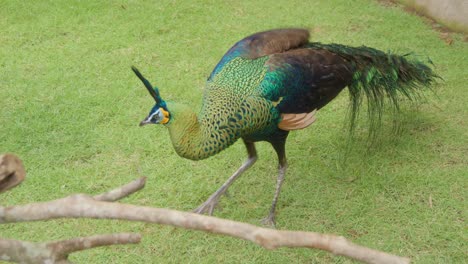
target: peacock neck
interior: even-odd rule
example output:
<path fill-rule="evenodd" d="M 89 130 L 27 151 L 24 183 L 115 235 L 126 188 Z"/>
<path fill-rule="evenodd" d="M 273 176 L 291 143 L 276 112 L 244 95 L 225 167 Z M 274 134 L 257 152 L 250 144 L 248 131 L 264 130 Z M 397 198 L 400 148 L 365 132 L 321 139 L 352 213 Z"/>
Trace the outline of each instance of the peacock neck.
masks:
<path fill-rule="evenodd" d="M 196 115 L 191 108 L 177 104 L 178 105 L 170 105 L 169 107 L 171 114 L 171 121 L 166 126 L 169 130 L 170 135 L 173 146 L 178 155 L 187 159 L 196 160 L 204 159 L 216 154 L 223 150 L 235 142 L 240 137 L 235 135 L 231 129 L 227 128 L 222 128 L 210 125 Z"/>
<path fill-rule="evenodd" d="M 221 71 L 207 83 L 204 93 L 202 106 L 199 116 L 195 114 L 191 108 L 178 104 L 168 104 L 168 108 L 171 115 L 171 121 L 166 125 L 169 129 L 173 146 L 179 155 L 186 158 L 196 160 L 203 159 L 218 153 L 231 145 L 242 136 L 251 136 L 256 131 L 264 129 L 266 125 L 275 123 L 267 121 L 273 120 L 271 106 L 266 100 L 259 100 L 254 96 L 258 93 L 257 89 L 265 77 L 268 68 L 264 66 L 267 56 L 254 60 L 240 57 L 233 59 L 223 67 Z"/>

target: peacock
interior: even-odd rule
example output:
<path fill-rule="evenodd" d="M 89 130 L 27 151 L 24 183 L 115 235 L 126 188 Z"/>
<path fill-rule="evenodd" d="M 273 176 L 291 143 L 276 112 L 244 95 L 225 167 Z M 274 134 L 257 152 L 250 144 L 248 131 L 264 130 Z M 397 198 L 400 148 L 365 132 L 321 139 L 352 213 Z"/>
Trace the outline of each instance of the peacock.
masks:
<path fill-rule="evenodd" d="M 260 32 L 246 37 L 238 42 L 226 52 L 207 79 L 201 109 L 198 114 L 191 108 L 180 103 L 165 101 L 161 96 L 158 88 L 151 85 L 136 68 L 131 68 L 143 83 L 156 103 L 140 125 L 161 124 L 168 128 L 171 140 L 176 153 L 181 157 L 193 160 L 205 159 L 218 153 L 235 143 L 238 139 L 242 139 L 247 151 L 247 159 L 222 186 L 193 212 L 212 215 L 221 197 L 239 176 L 253 165 L 257 159 L 255 143 L 261 141 L 269 142 L 277 154 L 278 162 L 278 174 L 272 203 L 268 216 L 261 221 L 266 225 L 275 225 L 275 211 L 288 164 L 286 157 L 285 144 L 290 131 L 306 128 L 316 121 L 316 112 L 335 98 L 344 88 L 348 86 L 350 100 L 351 124 L 356 120 L 356 114 L 363 99 L 367 98 L 369 117 L 378 119 L 386 101 L 398 109 L 400 98 L 417 99 L 419 91 L 429 87 L 438 76 L 428 65 L 415 59 L 411 59 L 407 55 L 398 55 L 364 46 L 354 47 L 337 44 L 325 44 L 309 41 L 309 30 L 296 28 L 287 28 Z"/>

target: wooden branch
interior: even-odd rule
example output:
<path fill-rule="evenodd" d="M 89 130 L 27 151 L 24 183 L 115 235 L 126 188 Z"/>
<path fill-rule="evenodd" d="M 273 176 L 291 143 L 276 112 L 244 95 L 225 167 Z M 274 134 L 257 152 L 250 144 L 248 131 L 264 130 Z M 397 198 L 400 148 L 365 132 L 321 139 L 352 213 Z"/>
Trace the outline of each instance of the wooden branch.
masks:
<path fill-rule="evenodd" d="M 155 223 L 226 235 L 251 241 L 268 249 L 274 249 L 280 247 L 303 247 L 320 249 L 367 263 L 391 264 L 410 263 L 409 259 L 367 248 L 349 242 L 344 237 L 313 232 L 291 231 L 283 231 L 254 226 L 254 225 L 181 211 L 124 204 L 113 202 L 129 195 L 144 187 L 147 178 L 143 177 L 109 192 L 92 197 L 87 195 L 79 194 L 48 202 L 34 203 L 18 206 L 0 207 L 0 224 L 17 222 L 46 220 L 58 218 L 81 218 L 114 219 Z M 0 260 L 12 261 L 22 263 L 70 263 L 67 259 L 70 253 L 95 247 L 117 244 L 138 243 L 141 238 L 138 234 L 124 233 L 120 234 L 99 235 L 45 243 L 36 243 L 0 238 Z M 0 155 L 0 192 L 13 188 L 24 180 L 25 172 L 20 159 L 11 154 Z"/>
<path fill-rule="evenodd" d="M 112 202 L 115 201 L 119 200 L 136 192 L 143 188 L 144 188 L 146 181 L 146 177 L 142 177 L 129 183 L 125 185 L 110 191 L 106 193 L 97 195 L 93 197 L 95 200 Z"/>
<path fill-rule="evenodd" d="M 337 255 L 346 256 L 367 263 L 409 263 L 409 259 L 393 255 L 356 245 L 348 241 L 344 237 L 310 232 L 276 230 L 260 227 L 245 223 L 222 219 L 214 217 L 173 210 L 140 206 L 102 201 L 98 201 L 87 195 L 79 194 L 52 201 L 0 208 L 0 223 L 7 223 L 46 220 L 58 218 L 84 218 L 115 219 L 155 223 L 226 235 L 251 241 L 271 250 L 280 247 L 301 247 L 322 249 Z"/>
<path fill-rule="evenodd" d="M 25 178 L 26 173 L 23 165 L 20 159 L 16 155 L 7 153 L 7 154 L 0 155 L 0 193 L 1 193 L 7 190 L 15 187 L 22 182 Z"/>
<path fill-rule="evenodd" d="M 141 242 L 141 235 L 132 233 L 117 233 L 115 234 L 110 234 L 96 235 L 88 237 L 83 237 L 66 240 L 56 241 L 44 243 L 35 243 L 24 241 L 5 239 L 0 239 L 0 260 L 11 261 L 22 263 L 69 263 L 68 258 L 68 254 L 78 251 L 103 246 L 107 246 L 119 244 L 133 244 Z"/>

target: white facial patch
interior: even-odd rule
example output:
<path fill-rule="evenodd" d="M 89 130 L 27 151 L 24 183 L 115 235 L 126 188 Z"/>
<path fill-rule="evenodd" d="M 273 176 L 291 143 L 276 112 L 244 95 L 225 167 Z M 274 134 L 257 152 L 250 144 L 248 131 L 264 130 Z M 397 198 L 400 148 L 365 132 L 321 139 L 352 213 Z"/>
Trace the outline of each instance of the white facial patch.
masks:
<path fill-rule="evenodd" d="M 156 122 L 160 123 L 158 122 L 164 118 L 162 111 L 159 109 L 156 111 L 148 117 L 146 121 L 148 121 L 148 122 L 152 120 L 155 115 L 157 116 L 156 121 Z"/>

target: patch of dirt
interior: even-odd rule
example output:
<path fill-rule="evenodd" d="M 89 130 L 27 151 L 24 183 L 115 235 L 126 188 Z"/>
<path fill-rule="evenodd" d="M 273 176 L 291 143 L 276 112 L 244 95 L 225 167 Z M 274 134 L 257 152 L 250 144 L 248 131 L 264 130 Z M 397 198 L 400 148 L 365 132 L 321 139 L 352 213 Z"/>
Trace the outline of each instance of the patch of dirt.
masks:
<path fill-rule="evenodd" d="M 394 1 L 390 0 L 378 0 L 379 4 L 380 4 L 386 7 L 395 7 L 399 5 L 399 4 Z"/>
<path fill-rule="evenodd" d="M 453 34 L 458 33 L 445 26 L 440 24 L 435 20 L 433 18 L 429 17 L 422 13 L 417 11 L 415 8 L 401 4 L 394 0 L 378 0 L 379 4 L 386 7 L 399 7 L 410 14 L 419 16 L 423 18 L 423 21 L 431 26 L 433 30 L 439 32 L 439 38 L 444 41 L 447 45 L 451 45 L 454 43 Z M 463 35 L 462 41 L 468 42 L 468 34 L 464 33 L 459 33 Z"/>

